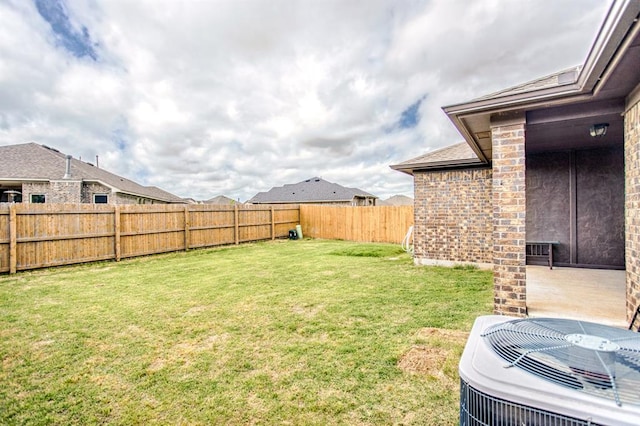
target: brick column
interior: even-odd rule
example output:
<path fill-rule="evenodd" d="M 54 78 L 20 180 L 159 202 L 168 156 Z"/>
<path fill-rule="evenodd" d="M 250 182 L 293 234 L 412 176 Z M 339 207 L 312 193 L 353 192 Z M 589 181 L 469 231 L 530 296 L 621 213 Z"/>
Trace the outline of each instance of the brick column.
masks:
<path fill-rule="evenodd" d="M 526 317 L 526 225 L 525 168 L 525 114 L 495 115 L 491 120 L 493 180 L 492 189 L 493 215 L 493 252 L 494 274 L 494 314 Z"/>
<path fill-rule="evenodd" d="M 633 313 L 640 302 L 640 86 L 627 98 L 627 106 L 624 117 L 625 178 L 625 249 L 626 283 L 627 288 L 626 297 L 627 319 L 630 320 Z"/>

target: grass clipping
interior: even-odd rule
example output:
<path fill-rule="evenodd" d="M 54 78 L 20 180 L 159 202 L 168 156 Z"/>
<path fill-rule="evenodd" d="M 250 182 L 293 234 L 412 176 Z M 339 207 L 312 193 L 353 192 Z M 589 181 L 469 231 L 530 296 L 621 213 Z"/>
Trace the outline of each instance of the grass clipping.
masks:
<path fill-rule="evenodd" d="M 464 346 L 469 334 L 462 331 L 437 328 L 423 328 L 417 332 L 415 338 L 419 344 L 415 344 L 399 358 L 398 366 L 401 370 L 407 373 L 427 376 L 440 382 L 448 388 L 457 386 L 457 377 L 454 372 L 460 355 L 459 349 Z"/>

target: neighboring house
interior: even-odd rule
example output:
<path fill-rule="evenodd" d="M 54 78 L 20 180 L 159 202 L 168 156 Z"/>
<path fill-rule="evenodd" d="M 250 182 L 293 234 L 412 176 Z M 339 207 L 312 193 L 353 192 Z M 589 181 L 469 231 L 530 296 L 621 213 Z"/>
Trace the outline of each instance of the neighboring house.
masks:
<path fill-rule="evenodd" d="M 463 142 L 390 167 L 414 176 L 415 206 L 415 262 L 419 264 L 444 264 L 471 263 L 494 268 L 494 309 L 496 313 L 523 316 L 527 313 L 526 288 L 526 241 L 557 241 L 555 261 L 562 266 L 626 269 L 627 285 L 626 303 L 629 317 L 640 301 L 640 22 L 640 0 L 614 1 L 584 65 L 474 100 L 443 108 L 464 138 Z"/>
<path fill-rule="evenodd" d="M 275 187 L 267 192 L 260 192 L 246 202 L 248 203 L 257 204 L 324 204 L 358 206 L 374 206 L 378 197 L 356 188 L 347 188 L 335 183 L 332 183 L 318 177 L 314 177 L 294 184 L 288 184 L 281 187 Z"/>
<path fill-rule="evenodd" d="M 219 195 L 219 196 L 214 197 L 203 202 L 203 203 L 207 204 L 226 205 L 231 205 L 240 204 L 239 202 L 223 195 Z"/>
<path fill-rule="evenodd" d="M 402 195 L 395 195 L 385 200 L 378 200 L 377 205 L 382 206 L 401 206 L 408 205 L 413 206 L 414 202 L 413 198 Z"/>
<path fill-rule="evenodd" d="M 164 203 L 187 203 L 184 199 L 156 187 L 144 186 L 72 157 L 47 146 L 34 143 L 0 146 L 0 202 L 49 203 L 143 204 Z"/>

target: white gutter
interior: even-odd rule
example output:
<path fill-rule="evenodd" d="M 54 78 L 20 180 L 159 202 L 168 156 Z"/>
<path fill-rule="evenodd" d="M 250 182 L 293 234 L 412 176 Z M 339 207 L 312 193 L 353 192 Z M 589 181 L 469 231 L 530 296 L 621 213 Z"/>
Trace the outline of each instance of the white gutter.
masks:
<path fill-rule="evenodd" d="M 612 62 L 608 60 L 618 52 L 624 51 L 633 37 L 627 37 L 625 44 L 620 45 L 627 35 L 629 28 L 633 28 L 634 24 L 640 12 L 640 0 L 614 0 L 600 29 L 580 74 L 578 78 L 578 84 L 584 88 L 589 88 L 597 92 L 619 60 L 621 55 L 617 55 Z M 637 27 L 634 31 L 637 35 Z"/>

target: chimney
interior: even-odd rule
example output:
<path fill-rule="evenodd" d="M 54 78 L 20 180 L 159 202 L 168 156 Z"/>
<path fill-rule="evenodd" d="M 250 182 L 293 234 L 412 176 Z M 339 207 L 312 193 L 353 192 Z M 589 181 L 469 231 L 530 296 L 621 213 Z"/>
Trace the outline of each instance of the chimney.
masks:
<path fill-rule="evenodd" d="M 66 167 L 65 174 L 63 178 L 64 179 L 70 179 L 71 177 L 71 160 L 72 156 L 70 155 L 66 155 Z"/>
<path fill-rule="evenodd" d="M 96 155 L 96 168 L 99 168 L 99 157 L 100 156 Z"/>

